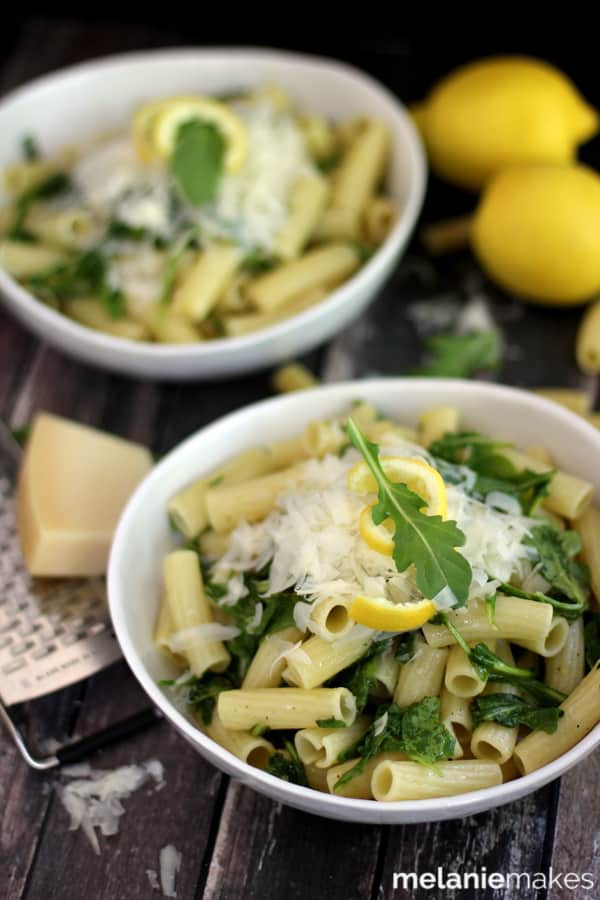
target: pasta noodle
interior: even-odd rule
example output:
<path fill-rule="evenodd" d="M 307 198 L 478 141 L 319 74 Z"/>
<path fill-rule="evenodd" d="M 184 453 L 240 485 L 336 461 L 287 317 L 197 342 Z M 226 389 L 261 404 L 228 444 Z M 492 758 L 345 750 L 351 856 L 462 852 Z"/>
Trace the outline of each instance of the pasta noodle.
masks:
<path fill-rule="evenodd" d="M 538 731 L 531 733 L 518 744 L 514 753 L 515 763 L 520 774 L 528 774 L 560 756 L 582 739 L 600 720 L 600 661 L 560 706 L 564 714 L 558 721 L 558 726 L 554 735 Z"/>
<path fill-rule="evenodd" d="M 286 365 L 275 372 L 272 380 L 274 389 L 279 393 L 284 393 L 313 388 L 319 383 L 317 378 L 304 366 L 297 363 Z"/>
<path fill-rule="evenodd" d="M 211 610 L 205 594 L 197 556 L 193 551 L 185 550 L 172 551 L 165 559 L 163 567 L 167 602 L 173 623 L 176 632 L 191 632 L 195 626 L 207 625 L 213 621 Z M 206 670 L 223 671 L 231 661 L 229 654 L 223 643 L 217 640 L 205 640 L 192 638 L 183 651 L 193 673 L 200 677 Z"/>
<path fill-rule="evenodd" d="M 600 372 L 600 303 L 596 302 L 587 309 L 580 324 L 576 339 L 576 357 L 578 365 L 584 373 L 592 375 Z"/>
<path fill-rule="evenodd" d="M 371 787 L 374 799 L 384 802 L 427 799 L 450 796 L 494 786 L 502 783 L 502 772 L 499 765 L 492 762 L 473 760 L 458 760 L 438 763 L 434 770 L 413 762 L 381 762 L 375 769 L 372 776 Z"/>
<path fill-rule="evenodd" d="M 318 720 L 334 718 L 351 725 L 356 718 L 356 705 L 354 696 L 346 688 L 318 688 L 314 690 L 307 690 L 299 688 L 263 688 L 250 691 L 242 690 L 223 691 L 219 695 L 217 705 L 219 717 L 226 728 L 233 730 L 248 730 L 257 725 L 264 725 L 271 729 L 300 729 L 317 727 Z"/>

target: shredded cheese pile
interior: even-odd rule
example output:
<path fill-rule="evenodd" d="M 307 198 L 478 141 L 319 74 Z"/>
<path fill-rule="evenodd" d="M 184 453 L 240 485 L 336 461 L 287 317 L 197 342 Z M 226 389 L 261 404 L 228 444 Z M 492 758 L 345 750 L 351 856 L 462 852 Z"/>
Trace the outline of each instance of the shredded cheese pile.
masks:
<path fill-rule="evenodd" d="M 122 766 L 112 771 L 94 769 L 87 763 L 64 767 L 61 771 L 61 776 L 74 779 L 67 784 L 58 784 L 56 788 L 59 797 L 70 818 L 69 830 L 82 829 L 96 853 L 100 855 L 100 846 L 96 829 L 106 837 L 118 833 L 120 817 L 126 812 L 122 802 L 150 780 L 154 781 L 156 791 L 165 786 L 163 765 L 157 759 L 150 759 L 139 765 Z"/>
<path fill-rule="evenodd" d="M 351 448 L 340 458 L 331 455 L 319 460 L 310 460 L 303 466 L 303 478 L 299 486 L 278 498 L 277 508 L 263 521 L 255 524 L 240 523 L 232 533 L 228 553 L 214 565 L 213 574 L 216 580 L 233 581 L 232 594 L 240 595 L 243 571 L 258 570 L 271 561 L 268 594 L 293 588 L 299 596 L 313 601 L 335 596 L 352 597 L 358 593 L 370 596 L 387 596 L 394 601 L 419 598 L 412 569 L 398 574 L 392 559 L 371 549 L 359 534 L 359 516 L 366 500 L 346 488 L 347 472 L 360 456 Z M 447 485 L 448 510 L 447 518 L 455 520 L 466 537 L 466 545 L 460 549 L 471 565 L 473 577 L 469 600 L 475 600 L 494 591 L 500 581 L 507 581 L 513 574 L 524 576 L 532 569 L 522 543 L 532 521 L 525 516 L 504 513 L 471 498 L 458 486 Z M 384 454 L 428 456 L 424 449 L 408 444 L 381 449 Z M 298 617 L 310 627 L 310 608 L 303 603 Z"/>

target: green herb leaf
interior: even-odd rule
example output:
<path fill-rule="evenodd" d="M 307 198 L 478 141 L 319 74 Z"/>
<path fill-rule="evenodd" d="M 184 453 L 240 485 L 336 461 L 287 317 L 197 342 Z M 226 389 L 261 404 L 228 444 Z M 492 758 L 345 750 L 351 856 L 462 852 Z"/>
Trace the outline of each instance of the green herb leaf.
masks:
<path fill-rule="evenodd" d="M 427 697 L 401 710 L 396 704 L 379 707 L 376 717 L 368 730 L 359 741 L 342 752 L 337 759 L 339 763 L 359 756 L 358 762 L 342 776 L 335 786 L 334 791 L 339 790 L 364 771 L 369 760 L 380 752 L 403 752 L 412 759 L 425 765 L 433 765 L 439 760 L 452 758 L 455 747 L 455 740 L 440 721 L 440 702 L 438 697 Z"/>
<path fill-rule="evenodd" d="M 563 715 L 563 711 L 557 706 L 548 706 L 534 705 L 515 694 L 509 693 L 498 693 L 477 697 L 472 704 L 473 722 L 474 727 L 485 721 L 494 721 L 509 727 L 514 727 L 521 724 L 535 730 L 541 730 L 550 734 L 556 731 L 558 724 L 558 719 Z"/>
<path fill-rule="evenodd" d="M 40 183 L 22 194 L 17 200 L 14 219 L 9 229 L 9 237 L 13 239 L 31 239 L 31 235 L 25 230 L 25 221 L 30 208 L 35 202 L 55 196 L 71 188 L 71 179 L 65 172 L 58 172 L 51 175 Z"/>
<path fill-rule="evenodd" d="M 401 743 L 403 752 L 407 754 L 410 758 L 426 765 L 432 764 L 442 759 L 448 759 L 452 757 L 455 749 L 455 739 L 440 721 L 440 700 L 436 697 L 427 697 L 403 710 Z"/>
<path fill-rule="evenodd" d="M 541 574 L 558 593 L 569 598 L 580 611 L 586 608 L 589 595 L 589 574 L 587 568 L 574 561 L 574 557 L 581 551 L 581 539 L 579 534 L 571 529 L 563 531 L 549 524 L 543 524 L 530 528 L 530 536 L 523 539 L 523 544 L 534 548 L 539 561 Z"/>
<path fill-rule="evenodd" d="M 303 786 L 308 786 L 308 782 L 303 765 L 294 746 L 291 742 L 286 740 L 284 743 L 285 751 L 278 751 L 270 756 L 267 767 L 267 771 L 271 774 L 283 780 Z"/>
<path fill-rule="evenodd" d="M 456 484 L 461 484 L 466 493 L 478 500 L 484 501 L 491 492 L 498 492 L 513 496 L 518 500 L 525 514 L 532 514 L 548 491 L 554 472 L 535 473 L 527 469 L 519 471 L 509 459 L 497 451 L 503 448 L 510 447 L 510 443 L 500 442 L 474 432 L 463 432 L 455 434 L 449 433 L 431 443 L 428 449 L 435 459 L 444 480 Z M 477 476 L 474 483 L 470 484 L 468 470 L 475 472 Z"/>
<path fill-rule="evenodd" d="M 26 283 L 42 296 L 58 302 L 64 299 L 94 295 L 99 297 L 111 318 L 117 319 L 125 316 L 125 304 L 122 292 L 111 287 L 108 282 L 107 261 L 101 250 L 96 248 L 85 251 L 68 262 L 54 267 L 30 277 Z"/>
<path fill-rule="evenodd" d="M 411 660 L 415 654 L 415 643 L 416 631 L 412 631 L 399 635 L 398 642 L 394 656 L 395 660 L 403 664 L 405 664 Z"/>
<path fill-rule="evenodd" d="M 207 672 L 202 677 L 192 676 L 187 681 L 177 684 L 172 680 L 165 680 L 159 681 L 160 685 L 169 686 L 186 693 L 187 702 L 197 710 L 201 716 L 203 722 L 207 725 L 211 723 L 214 709 L 219 693 L 226 690 L 232 690 L 240 685 L 226 673 L 218 674 Z"/>
<path fill-rule="evenodd" d="M 105 240 L 127 240 L 137 242 L 145 240 L 151 237 L 150 231 L 144 226 L 132 226 L 127 223 L 113 217 L 108 224 L 105 235 Z"/>
<path fill-rule="evenodd" d="M 376 481 L 378 490 L 378 502 L 370 509 L 374 524 L 380 524 L 387 518 L 391 519 L 395 527 L 393 539 L 394 545 L 393 558 L 399 572 L 404 572 L 410 565 L 415 564 L 417 587 L 426 598 L 433 599 L 443 592 L 453 598 L 455 606 L 465 605 L 471 581 L 471 568 L 467 560 L 455 549 L 465 544 L 465 536 L 453 521 L 445 521 L 439 516 L 428 516 L 420 511 L 425 501 L 404 484 L 392 482 L 385 474 L 378 457 L 378 446 L 367 440 L 350 417 L 347 426 L 348 434 L 353 444 L 361 454 Z"/>
<path fill-rule="evenodd" d="M 170 301 L 179 267 L 187 250 L 197 241 L 198 233 L 197 228 L 192 228 L 183 234 L 173 248 L 166 262 L 162 283 L 161 293 L 159 302 L 162 307 L 166 306 Z"/>
<path fill-rule="evenodd" d="M 487 605 L 488 620 L 491 626 L 495 624 L 496 604 L 496 594 L 490 594 L 485 597 L 486 607 Z"/>
<path fill-rule="evenodd" d="M 468 378 L 477 371 L 486 370 L 495 370 L 499 368 L 502 354 L 500 337 L 496 330 L 470 332 L 463 335 L 441 334 L 430 337 L 425 343 L 426 363 L 413 371 L 415 375 L 443 377 Z"/>
<path fill-rule="evenodd" d="M 244 258 L 242 264 L 242 268 L 250 272 L 256 272 L 256 273 L 268 271 L 275 267 L 275 262 L 274 258 L 268 255 L 263 250 L 256 249 L 249 252 Z"/>
<path fill-rule="evenodd" d="M 31 433 L 31 424 L 27 423 L 12 429 L 11 433 L 14 440 L 23 448 L 24 448 L 28 440 Z"/>
<path fill-rule="evenodd" d="M 542 704 L 551 705 L 559 705 L 565 698 L 564 694 L 537 680 L 535 670 L 516 667 L 508 665 L 494 653 L 483 643 L 479 643 L 471 648 L 460 632 L 445 613 L 439 613 L 431 622 L 445 625 L 478 672 L 481 678 L 497 682 L 507 683 L 520 688 Z"/>
<path fill-rule="evenodd" d="M 241 681 L 246 673 L 262 639 L 267 636 L 292 626 L 294 622 L 293 612 L 295 604 L 300 600 L 294 592 L 285 592 L 265 597 L 263 591 L 266 586 L 265 582 L 247 575 L 244 583 L 249 592 L 234 604 L 222 607 L 240 630 L 240 635 L 225 643 L 232 657 L 231 668 L 237 678 Z M 227 592 L 227 586 L 213 581 L 205 566 L 202 571 L 205 589 L 208 596 L 216 605 Z M 262 605 L 262 614 L 257 622 L 257 604 Z"/>
<path fill-rule="evenodd" d="M 23 158 L 27 161 L 34 161 L 40 159 L 40 152 L 35 139 L 32 135 L 25 135 L 21 142 L 21 146 Z"/>
<path fill-rule="evenodd" d="M 568 619 L 575 619 L 580 617 L 587 605 L 573 602 L 573 601 L 540 592 L 528 592 L 514 586 L 509 583 L 501 583 L 499 587 L 499 591 L 507 595 L 544 603 L 551 605 L 559 614 Z"/>
<path fill-rule="evenodd" d="M 345 721 L 334 718 L 330 718 L 328 719 L 320 719 L 316 720 L 316 723 L 319 728 L 328 729 L 332 729 L 343 728 L 347 727 Z"/>
<path fill-rule="evenodd" d="M 335 153 L 316 161 L 316 165 L 321 172 L 325 174 L 329 173 L 338 166 L 341 160 L 340 154 Z"/>
<path fill-rule="evenodd" d="M 355 695 L 358 713 L 367 705 L 369 692 L 377 685 L 376 673 L 377 661 L 379 656 L 390 649 L 392 645 L 392 637 L 372 642 L 363 656 L 352 666 L 340 673 L 335 680 L 336 686 L 345 686 Z"/>
<path fill-rule="evenodd" d="M 251 735 L 255 737 L 260 737 L 264 735 L 268 730 L 268 726 L 261 724 L 255 724 L 250 730 Z"/>
<path fill-rule="evenodd" d="M 197 120 L 193 120 L 181 125 L 178 131 L 174 151 L 170 161 L 170 170 L 177 182 L 185 198 L 194 205 L 200 205 L 213 201 L 216 196 L 222 172 L 225 146 L 222 135 L 214 125 Z"/>
<path fill-rule="evenodd" d="M 584 630 L 584 637 L 586 662 L 591 670 L 597 662 L 600 661 L 600 613 L 591 613 L 585 625 Z"/>

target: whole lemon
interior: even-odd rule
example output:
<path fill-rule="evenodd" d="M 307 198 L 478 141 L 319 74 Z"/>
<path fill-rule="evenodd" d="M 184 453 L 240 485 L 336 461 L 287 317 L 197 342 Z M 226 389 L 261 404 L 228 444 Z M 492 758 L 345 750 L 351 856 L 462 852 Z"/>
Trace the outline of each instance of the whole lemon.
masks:
<path fill-rule="evenodd" d="M 568 162 L 574 158 L 577 145 L 592 137 L 599 125 L 598 113 L 584 101 L 568 78 L 547 63 L 526 57 L 497 57 L 470 63 L 452 72 L 438 83 L 424 103 L 414 109 L 414 115 L 427 147 L 433 170 L 442 177 L 463 187 L 478 189 L 498 170 L 517 163 L 536 161 Z"/>
<path fill-rule="evenodd" d="M 494 177 L 484 191 L 474 217 L 471 230 L 471 240 L 474 251 L 482 266 L 502 287 L 532 302 L 553 305 L 572 305 L 583 303 L 600 290 L 600 176 L 582 164 L 553 165 L 549 164 L 531 164 L 504 170 Z"/>

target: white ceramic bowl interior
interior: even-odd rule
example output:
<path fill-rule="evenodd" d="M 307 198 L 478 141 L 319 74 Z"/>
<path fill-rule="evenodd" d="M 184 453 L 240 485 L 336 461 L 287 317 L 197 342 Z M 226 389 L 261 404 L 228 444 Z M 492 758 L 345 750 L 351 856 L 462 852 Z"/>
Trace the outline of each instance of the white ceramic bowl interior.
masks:
<path fill-rule="evenodd" d="M 109 566 L 108 585 L 110 608 L 117 636 L 132 671 L 153 702 L 186 740 L 214 765 L 271 798 L 326 817 L 368 823 L 396 823 L 430 821 L 465 816 L 512 801 L 531 792 L 559 776 L 600 744 L 600 725 L 563 756 L 534 773 L 496 787 L 444 799 L 383 804 L 372 801 L 347 799 L 289 784 L 244 763 L 203 734 L 176 706 L 156 681 L 174 675 L 152 642 L 153 626 L 160 599 L 162 558 L 173 547 L 165 510 L 170 497 L 195 478 L 216 468 L 223 460 L 248 447 L 298 434 L 310 419 L 331 417 L 348 409 L 350 403 L 360 397 L 373 403 L 387 415 L 412 424 L 423 410 L 442 404 L 458 406 L 465 427 L 515 442 L 519 446 L 543 443 L 560 465 L 595 484 L 597 503 L 600 498 L 600 432 L 573 414 L 537 396 L 511 388 L 475 382 L 428 379 L 381 379 L 330 386 L 264 401 L 230 415 L 190 437 L 163 460 L 139 487 L 125 510 L 115 536 Z"/>
<path fill-rule="evenodd" d="M 275 51 L 234 49 L 210 50 L 184 49 L 146 52 L 117 56 L 72 67 L 39 79 L 11 93 L 0 104 L 0 171 L 17 157 L 24 134 L 35 134 L 44 153 L 51 153 L 111 130 L 126 128 L 135 107 L 145 100 L 183 93 L 218 93 L 274 81 L 289 90 L 303 108 L 339 120 L 367 113 L 388 123 L 393 136 L 387 188 L 399 212 L 398 221 L 383 245 L 354 277 L 331 294 L 327 300 L 295 317 L 251 335 L 183 346 L 130 342 L 91 330 L 53 311 L 31 295 L 5 272 L 0 270 L 0 293 L 9 309 L 29 328 L 61 350 L 89 363 L 131 375 L 165 379 L 214 378 L 251 371 L 301 354 L 334 335 L 364 310 L 395 266 L 410 236 L 422 204 L 426 173 L 423 150 L 407 111 L 393 95 L 365 73 L 335 61 Z"/>

